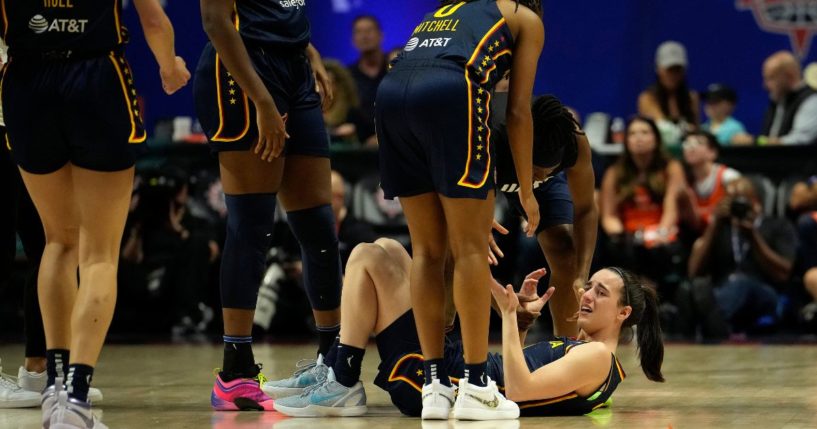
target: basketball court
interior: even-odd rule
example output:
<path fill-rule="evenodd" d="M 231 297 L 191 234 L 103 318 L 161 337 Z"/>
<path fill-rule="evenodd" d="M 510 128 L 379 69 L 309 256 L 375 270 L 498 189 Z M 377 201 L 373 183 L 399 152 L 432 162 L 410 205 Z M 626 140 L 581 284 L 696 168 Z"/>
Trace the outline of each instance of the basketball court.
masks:
<path fill-rule="evenodd" d="M 664 363 L 665 385 L 648 381 L 639 369 L 634 346 L 619 347 L 619 357 L 628 376 L 613 396 L 613 407 L 578 417 L 524 418 L 517 421 L 489 422 L 427 422 L 402 416 L 390 403 L 387 395 L 371 383 L 378 363 L 377 350 L 371 345 L 367 351 L 362 375 L 368 396 L 369 415 L 359 418 L 292 419 L 273 412 L 213 412 L 208 402 L 213 380 L 212 369 L 221 363 L 221 345 L 108 345 L 104 349 L 93 384 L 102 389 L 105 399 L 95 410 L 110 427 L 123 428 L 304 429 L 319 428 L 338 429 L 411 428 L 436 429 L 456 428 L 471 429 L 558 428 L 562 429 L 595 427 L 618 428 L 741 428 L 788 429 L 817 427 L 817 348 L 810 346 L 745 345 L 727 346 L 667 345 Z M 256 360 L 264 364 L 263 372 L 271 379 L 290 376 L 296 361 L 315 352 L 312 345 L 259 345 L 255 346 Z M 0 410 L 0 429 L 40 428 L 40 409 L 5 410 Z M 22 360 L 23 347 L 3 345 L 0 350 L 6 373 L 13 373 Z"/>

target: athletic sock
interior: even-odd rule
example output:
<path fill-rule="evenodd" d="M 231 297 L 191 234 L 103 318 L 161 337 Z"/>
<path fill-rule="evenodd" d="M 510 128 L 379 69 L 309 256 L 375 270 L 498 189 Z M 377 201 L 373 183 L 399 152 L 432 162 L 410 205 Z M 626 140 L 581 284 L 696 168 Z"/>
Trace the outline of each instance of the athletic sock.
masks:
<path fill-rule="evenodd" d="M 484 362 L 473 364 L 465 364 L 465 368 L 464 377 L 468 379 L 468 383 L 472 385 L 481 387 L 485 387 L 487 382 L 486 372 L 487 368 L 487 361 L 482 361 Z"/>
<path fill-rule="evenodd" d="M 238 378 L 250 378 L 257 375 L 257 367 L 254 360 L 251 336 L 242 337 L 224 335 L 224 348 L 223 365 L 221 375 L 223 381 L 228 382 Z"/>
<path fill-rule="evenodd" d="M 431 384 L 433 379 L 439 379 L 440 383 L 446 386 L 451 386 L 451 384 L 443 358 L 433 359 L 425 360 L 423 365 L 424 367 L 425 383 L 426 385 Z"/>
<path fill-rule="evenodd" d="M 353 387 L 360 379 L 362 360 L 365 353 L 365 349 L 363 349 L 347 345 L 340 343 L 337 349 L 337 356 L 333 366 L 333 370 L 337 381 L 341 384 L 347 387 Z"/>
<path fill-rule="evenodd" d="M 68 367 L 68 374 L 66 384 L 69 397 L 85 402 L 88 402 L 88 393 L 93 375 L 94 372 L 94 368 L 90 366 L 82 364 L 70 364 Z"/>
<path fill-rule="evenodd" d="M 335 338 L 332 344 L 324 357 L 323 363 L 328 367 L 333 367 L 336 361 L 338 348 L 340 347 L 340 337 L 338 334 Z"/>
<path fill-rule="evenodd" d="M 339 334 L 340 330 L 340 324 L 335 325 L 327 327 L 323 327 L 319 326 L 317 327 L 319 342 L 318 354 L 320 354 L 326 357 Z"/>
<path fill-rule="evenodd" d="M 56 377 L 62 377 L 63 379 L 67 379 L 67 373 L 70 354 L 69 350 L 61 349 L 50 349 L 46 351 L 46 357 L 47 387 L 54 386 Z"/>

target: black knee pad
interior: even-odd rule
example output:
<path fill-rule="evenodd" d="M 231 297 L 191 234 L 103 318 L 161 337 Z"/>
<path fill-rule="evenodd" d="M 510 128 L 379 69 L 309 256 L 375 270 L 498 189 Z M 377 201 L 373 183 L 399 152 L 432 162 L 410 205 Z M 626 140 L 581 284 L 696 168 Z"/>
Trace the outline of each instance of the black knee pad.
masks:
<path fill-rule="evenodd" d="M 342 278 L 341 265 L 334 217 L 330 204 L 286 213 L 289 224 L 300 245 L 303 264 L 304 282 L 309 301 L 313 309 L 321 311 L 333 310 L 339 308 Z"/>
<path fill-rule="evenodd" d="M 261 194 L 226 195 L 226 204 L 228 209 L 227 228 L 227 235 L 222 256 L 220 286 L 223 308 L 255 309 L 258 291 L 265 268 L 265 258 L 271 242 L 276 204 L 276 193 Z"/>

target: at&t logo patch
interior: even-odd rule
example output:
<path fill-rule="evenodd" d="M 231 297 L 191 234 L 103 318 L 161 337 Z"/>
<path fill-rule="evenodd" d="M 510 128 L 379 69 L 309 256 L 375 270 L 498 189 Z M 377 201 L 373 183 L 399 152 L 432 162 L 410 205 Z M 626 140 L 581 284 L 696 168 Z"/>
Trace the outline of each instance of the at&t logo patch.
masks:
<path fill-rule="evenodd" d="M 29 27 L 35 34 L 42 34 L 47 32 L 70 33 L 84 33 L 88 22 L 88 19 L 55 19 L 49 23 L 48 20 L 41 15 L 37 14 L 29 20 Z"/>

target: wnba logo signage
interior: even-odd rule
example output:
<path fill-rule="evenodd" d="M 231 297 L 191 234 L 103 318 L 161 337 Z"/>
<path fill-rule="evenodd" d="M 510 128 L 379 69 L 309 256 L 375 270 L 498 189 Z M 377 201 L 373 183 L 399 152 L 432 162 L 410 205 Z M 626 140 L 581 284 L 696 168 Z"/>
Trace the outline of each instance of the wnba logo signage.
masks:
<path fill-rule="evenodd" d="M 808 54 L 812 38 L 817 31 L 817 0 L 736 0 L 736 7 L 740 10 L 751 10 L 757 23 L 764 31 L 789 35 L 793 50 L 799 58 L 805 58 Z"/>

